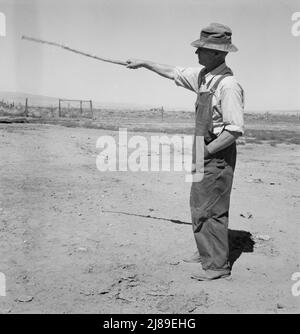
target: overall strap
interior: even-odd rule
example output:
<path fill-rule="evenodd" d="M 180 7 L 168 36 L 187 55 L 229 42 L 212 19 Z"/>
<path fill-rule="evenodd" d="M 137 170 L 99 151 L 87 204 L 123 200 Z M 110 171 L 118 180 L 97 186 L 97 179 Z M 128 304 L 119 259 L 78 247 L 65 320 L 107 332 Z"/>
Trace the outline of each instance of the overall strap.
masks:
<path fill-rule="evenodd" d="M 220 82 L 226 77 L 234 75 L 231 73 L 233 72 L 230 72 L 226 73 L 218 78 L 210 90 L 212 93 L 216 93 L 215 92 Z"/>

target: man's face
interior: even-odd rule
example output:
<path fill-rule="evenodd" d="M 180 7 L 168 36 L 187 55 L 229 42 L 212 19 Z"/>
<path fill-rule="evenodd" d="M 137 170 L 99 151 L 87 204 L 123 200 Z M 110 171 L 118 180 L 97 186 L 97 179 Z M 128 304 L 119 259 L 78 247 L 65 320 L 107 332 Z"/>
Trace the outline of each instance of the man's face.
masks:
<path fill-rule="evenodd" d="M 204 65 L 202 66 L 207 66 L 213 62 L 215 60 L 216 54 L 215 50 L 200 47 L 198 48 L 197 49 L 195 53 L 198 55 L 198 60 L 199 64 Z"/>

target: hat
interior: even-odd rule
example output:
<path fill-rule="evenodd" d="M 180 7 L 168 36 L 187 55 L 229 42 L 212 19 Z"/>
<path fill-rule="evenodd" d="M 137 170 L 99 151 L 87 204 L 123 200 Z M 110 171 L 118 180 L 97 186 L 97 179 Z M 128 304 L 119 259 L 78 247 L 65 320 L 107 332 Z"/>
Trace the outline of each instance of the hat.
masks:
<path fill-rule="evenodd" d="M 229 27 L 222 24 L 216 23 L 211 23 L 209 26 L 201 30 L 200 39 L 197 40 L 191 43 L 192 46 L 198 48 L 200 47 L 205 48 L 218 50 L 226 52 L 234 52 L 238 51 L 237 47 L 232 44 L 231 41 L 232 32 Z"/>

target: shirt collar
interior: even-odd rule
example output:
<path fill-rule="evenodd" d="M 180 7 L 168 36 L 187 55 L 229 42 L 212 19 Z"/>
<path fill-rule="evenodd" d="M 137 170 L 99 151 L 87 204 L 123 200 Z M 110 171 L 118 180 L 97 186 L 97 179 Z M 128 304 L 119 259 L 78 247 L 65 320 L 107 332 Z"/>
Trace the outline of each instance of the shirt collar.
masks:
<path fill-rule="evenodd" d="M 229 71 L 233 74 L 231 70 L 226 64 L 224 61 L 223 63 L 218 66 L 209 72 L 205 74 L 205 79 L 208 80 L 213 76 L 217 75 L 221 75 L 227 73 Z"/>

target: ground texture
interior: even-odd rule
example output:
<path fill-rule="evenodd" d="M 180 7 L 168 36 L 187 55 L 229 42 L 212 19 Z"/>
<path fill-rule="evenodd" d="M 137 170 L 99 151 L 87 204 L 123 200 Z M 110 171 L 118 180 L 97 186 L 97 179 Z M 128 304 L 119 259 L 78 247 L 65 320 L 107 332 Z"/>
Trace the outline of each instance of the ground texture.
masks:
<path fill-rule="evenodd" d="M 294 144 L 258 144 L 252 143 L 238 146 L 238 158 L 231 200 L 230 223 L 231 258 L 234 262 L 231 279 L 208 282 L 199 282 L 191 279 L 190 274 L 198 269 L 198 265 L 182 263 L 181 258 L 194 254 L 195 246 L 190 222 L 189 201 L 190 184 L 185 181 L 185 173 L 175 172 L 99 172 L 96 167 L 96 157 L 99 152 L 96 148 L 97 137 L 104 135 L 117 136 L 117 132 L 97 129 L 71 128 L 56 125 L 24 124 L 1 124 L 0 129 L 0 166 L 1 170 L 0 189 L 0 271 L 6 275 L 6 297 L 0 297 L 0 312 L 5 313 L 285 313 L 300 313 L 300 297 L 292 296 L 292 274 L 300 271 L 299 248 L 299 146 Z"/>

